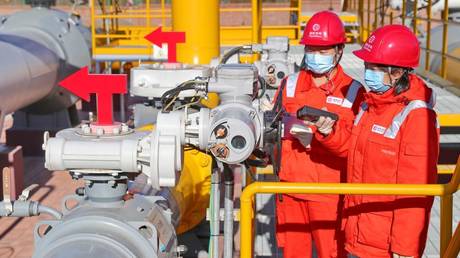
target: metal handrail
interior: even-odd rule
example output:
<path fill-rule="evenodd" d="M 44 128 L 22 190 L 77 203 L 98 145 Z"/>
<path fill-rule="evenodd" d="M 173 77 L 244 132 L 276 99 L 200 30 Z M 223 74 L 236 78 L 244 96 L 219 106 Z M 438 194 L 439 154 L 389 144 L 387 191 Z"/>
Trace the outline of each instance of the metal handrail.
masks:
<path fill-rule="evenodd" d="M 253 199 L 256 194 L 337 194 L 360 195 L 400 195 L 423 196 L 441 196 L 441 236 L 440 243 L 441 256 L 444 255 L 452 236 L 452 194 L 458 190 L 460 182 L 460 159 L 459 157 L 454 174 L 450 182 L 446 184 L 365 184 L 341 183 L 295 183 L 273 182 L 256 182 L 251 184 L 244 189 L 240 198 L 241 204 L 241 217 L 240 221 L 241 231 L 240 239 L 241 249 L 241 257 L 245 258 L 252 257 L 253 247 L 252 231 L 253 205 Z"/>
<path fill-rule="evenodd" d="M 145 9 L 124 10 L 123 13 L 117 14 L 109 12 L 99 13 L 95 11 L 96 6 L 95 1 L 91 0 L 91 22 L 93 39 L 102 39 L 102 38 L 106 39 L 107 44 L 101 48 L 110 47 L 111 41 L 121 38 L 128 40 L 134 39 L 133 35 L 129 34 L 121 36 L 104 30 L 104 33 L 96 33 L 96 26 L 101 19 L 105 28 L 106 21 L 107 22 L 119 21 L 116 19 L 145 19 L 146 28 L 151 28 L 151 19 L 156 18 L 160 18 L 164 27 L 166 19 L 172 18 L 171 11 L 166 9 L 165 0 L 160 1 L 161 5 L 159 9 L 150 9 L 150 0 L 145 0 Z M 224 7 L 220 9 L 220 13 L 237 12 L 252 12 L 252 22 L 251 29 L 247 26 L 234 26 L 238 28 L 246 28 L 250 29 L 252 41 L 254 43 L 261 43 L 262 39 L 262 12 L 296 12 L 300 18 L 301 8 L 301 0 L 289 7 L 262 7 L 262 0 L 250 0 L 251 7 L 231 8 L 226 8 Z M 284 25 L 264 26 L 263 28 L 297 29 L 296 35 L 300 35 L 300 23 L 293 25 Z M 229 30 L 233 28 L 230 26 L 222 26 L 221 29 Z M 93 40 L 93 51 L 99 48 Z M 146 42 L 146 47 L 148 47 L 150 43 Z"/>
<path fill-rule="evenodd" d="M 443 257 L 443 258 L 447 258 L 458 257 L 458 256 L 460 252 L 460 223 L 458 223 L 456 230 L 453 237 L 452 238 Z"/>
<path fill-rule="evenodd" d="M 360 20 L 361 44 L 367 38 L 363 37 L 364 33 L 368 36 L 373 28 L 374 30 L 378 23 L 379 12 L 383 16 L 380 25 L 384 25 L 385 21 L 389 16 L 389 24 L 393 24 L 393 20 L 396 18 L 400 18 L 401 23 L 405 24 L 406 20 L 412 20 L 412 30 L 417 33 L 417 25 L 420 20 L 426 22 L 426 30 L 427 35 L 426 40 L 426 47 L 421 48 L 425 51 L 425 70 L 429 71 L 431 65 L 430 54 L 433 53 L 441 56 L 440 76 L 445 79 L 447 78 L 447 59 L 458 61 L 460 61 L 460 58 L 451 55 L 447 53 L 448 49 L 448 25 L 460 26 L 460 23 L 448 20 L 448 0 L 444 0 L 444 8 L 441 19 L 433 18 L 431 14 L 432 0 L 427 0 L 426 11 L 428 16 L 424 17 L 420 17 L 418 8 L 415 8 L 411 15 L 406 15 L 407 3 L 406 1 L 402 1 L 402 7 L 401 14 L 395 17 L 394 18 L 392 10 L 389 14 L 380 12 L 381 4 L 383 0 L 373 0 L 373 7 L 370 0 L 354 0 L 353 2 L 358 1 L 359 5 L 353 4 L 350 6 L 358 6 L 358 16 Z M 431 49 L 431 26 L 434 21 L 441 24 L 443 28 L 442 35 L 442 43 L 440 51 Z M 417 6 L 418 0 L 414 0 L 414 5 Z M 370 16 L 374 13 L 373 17 Z"/>

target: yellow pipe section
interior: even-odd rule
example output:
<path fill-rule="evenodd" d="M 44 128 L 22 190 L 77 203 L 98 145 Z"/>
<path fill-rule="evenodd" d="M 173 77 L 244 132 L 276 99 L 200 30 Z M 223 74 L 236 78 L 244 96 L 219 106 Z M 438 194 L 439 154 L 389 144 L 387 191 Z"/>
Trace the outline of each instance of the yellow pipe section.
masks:
<path fill-rule="evenodd" d="M 197 0 L 193 1 L 187 0 L 174 0 L 172 3 L 172 31 L 185 32 L 186 42 L 177 45 L 177 61 L 189 64 L 209 64 L 211 59 L 219 57 L 220 38 L 219 33 L 220 22 L 219 17 L 219 0 Z"/>
<path fill-rule="evenodd" d="M 162 19 L 161 17 L 162 22 L 162 26 L 166 26 L 166 20 L 165 17 L 166 19 L 165 11 L 166 13 L 165 6 L 165 0 L 161 0 L 161 11 Z"/>
<path fill-rule="evenodd" d="M 427 33 L 426 42 L 426 50 L 427 48 L 425 55 L 425 70 L 429 71 L 430 67 L 430 62 L 431 38 L 431 25 L 432 13 L 431 15 L 432 0 L 428 0 L 427 3 L 427 10 L 426 8 L 427 16 L 426 29 Z"/>
<path fill-rule="evenodd" d="M 206 217 L 206 212 L 209 202 L 209 196 L 210 196 L 212 160 L 211 156 L 197 150 L 189 150 L 184 152 L 184 166 L 179 181 L 175 187 L 171 188 L 171 192 L 177 202 L 178 203 L 181 215 L 180 222 L 176 229 L 176 233 L 179 234 L 186 232 L 195 227 Z"/>
<path fill-rule="evenodd" d="M 373 31 L 376 30 L 376 29 L 378 25 L 378 0 L 374 0 L 374 16 L 373 27 Z"/>
<path fill-rule="evenodd" d="M 301 15 L 302 17 L 302 2 L 303 1 L 299 0 L 296 2 L 298 3 L 298 7 L 297 14 L 298 20 L 296 25 L 297 27 L 297 37 L 295 38 L 299 39 L 301 38 L 303 33 L 302 34 L 301 23 L 299 22 Z"/>
<path fill-rule="evenodd" d="M 414 4 L 413 17 L 413 32 L 416 36 L 418 34 L 417 31 L 417 8 L 418 10 L 417 6 L 418 2 L 417 0 L 414 0 Z"/>
<path fill-rule="evenodd" d="M 130 19 L 128 18 L 137 19 L 146 19 L 146 24 L 147 22 L 146 28 L 150 28 L 150 26 L 148 22 L 152 18 L 161 18 L 164 16 L 160 14 L 147 14 L 149 13 L 143 14 L 138 14 L 132 13 L 134 14 L 109 14 L 95 15 L 94 18 L 99 19 L 105 19 L 103 18 L 112 19 Z"/>
<path fill-rule="evenodd" d="M 89 0 L 91 1 L 90 3 L 91 21 L 91 33 L 92 35 L 96 35 L 96 29 L 95 12 L 95 1 L 93 0 Z M 92 50 L 94 51 L 96 48 L 96 40 L 93 39 L 91 43 L 92 45 Z"/>
<path fill-rule="evenodd" d="M 439 114 L 438 117 L 440 125 L 443 126 L 449 127 L 450 126 L 460 126 L 460 114 Z"/>
<path fill-rule="evenodd" d="M 151 21 L 150 14 L 151 16 L 150 10 L 151 12 L 150 4 L 150 0 L 146 0 L 146 16 L 147 14 L 146 21 L 146 25 L 147 29 L 150 29 L 151 25 Z"/>
<path fill-rule="evenodd" d="M 448 0 L 444 0 L 444 8 L 442 17 L 443 21 L 443 25 L 442 44 L 442 51 L 441 49 L 442 54 L 441 67 L 441 74 L 442 78 L 446 79 L 447 77 L 446 60 L 446 56 L 448 44 L 447 37 L 448 39 Z"/>
<path fill-rule="evenodd" d="M 293 11 L 297 11 L 300 9 L 297 7 L 269 7 L 267 8 L 262 8 L 262 11 L 271 12 L 278 12 Z M 244 7 L 240 8 L 224 8 L 220 9 L 220 12 L 247 12 L 252 11 L 252 8 L 247 8 Z"/>
<path fill-rule="evenodd" d="M 402 1 L 402 9 L 401 13 L 402 25 L 405 25 L 406 11 L 406 1 Z"/>
<path fill-rule="evenodd" d="M 366 39 L 368 38 L 371 32 L 370 23 L 370 12 L 371 14 L 370 0 L 367 0 L 367 10 L 366 8 L 367 14 L 367 22 L 366 35 Z"/>
<path fill-rule="evenodd" d="M 262 43 L 262 0 L 252 0 L 252 43 Z"/>
<path fill-rule="evenodd" d="M 358 2 L 358 11 L 359 25 L 360 23 L 359 30 L 359 40 L 361 44 L 363 44 L 365 40 L 364 33 L 364 1 L 362 0 Z"/>
<path fill-rule="evenodd" d="M 459 185 L 460 179 L 460 157 L 459 157 L 453 176 L 450 182 L 445 185 L 448 193 L 441 196 L 440 226 L 440 257 L 444 257 L 443 256 L 447 250 L 448 244 L 451 240 L 452 236 L 452 227 L 453 205 L 453 198 L 452 194 L 455 192 Z"/>
<path fill-rule="evenodd" d="M 452 239 L 449 244 L 447 249 L 443 257 L 444 258 L 458 257 L 460 250 L 460 222 L 457 226 L 455 233 Z"/>
<path fill-rule="evenodd" d="M 441 196 L 440 211 L 440 229 L 441 227 L 440 234 L 440 257 L 444 257 L 443 256 L 451 239 L 452 235 L 452 228 L 453 200 L 453 196 L 451 195 L 447 195 L 445 196 Z"/>
<path fill-rule="evenodd" d="M 455 165 L 442 164 L 438 164 L 437 167 L 438 171 L 438 175 L 443 174 L 453 174 L 453 173 L 455 169 Z"/>
<path fill-rule="evenodd" d="M 252 229 L 253 207 L 253 199 L 254 195 L 263 193 L 270 194 L 278 193 L 285 194 L 344 194 L 359 195 L 363 194 L 368 195 L 405 195 L 428 196 L 451 196 L 458 188 L 460 181 L 460 157 L 457 162 L 457 166 L 454 175 L 449 183 L 445 184 L 362 184 L 340 183 L 294 183 L 258 182 L 251 184 L 244 189 L 240 198 L 241 204 L 241 221 L 240 219 L 241 231 L 240 239 L 241 247 L 241 257 L 246 258 L 252 257 Z M 441 242 L 446 240 L 441 237 Z M 446 245 L 445 243 L 441 243 L 441 246 Z M 441 228 L 441 231 L 445 230 L 445 228 Z"/>

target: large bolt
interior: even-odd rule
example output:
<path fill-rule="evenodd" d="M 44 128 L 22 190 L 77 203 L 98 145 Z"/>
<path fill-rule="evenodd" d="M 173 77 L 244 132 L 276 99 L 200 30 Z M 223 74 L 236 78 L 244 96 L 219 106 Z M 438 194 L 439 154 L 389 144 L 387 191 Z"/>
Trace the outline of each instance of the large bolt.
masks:
<path fill-rule="evenodd" d="M 103 128 L 97 128 L 96 131 L 96 135 L 101 136 L 105 133 L 104 132 Z"/>
<path fill-rule="evenodd" d="M 180 245 L 176 248 L 178 255 L 179 253 L 179 256 L 186 253 L 188 249 L 187 248 L 185 245 Z"/>
<path fill-rule="evenodd" d="M 94 122 L 95 120 L 94 113 L 93 112 L 89 112 L 89 120 L 90 122 Z"/>
<path fill-rule="evenodd" d="M 115 136 L 116 135 L 120 134 L 120 128 L 113 128 L 112 132 Z"/>
<path fill-rule="evenodd" d="M 83 126 L 82 124 L 82 130 L 84 134 L 89 134 L 91 133 L 91 129 L 88 125 L 84 124 Z"/>

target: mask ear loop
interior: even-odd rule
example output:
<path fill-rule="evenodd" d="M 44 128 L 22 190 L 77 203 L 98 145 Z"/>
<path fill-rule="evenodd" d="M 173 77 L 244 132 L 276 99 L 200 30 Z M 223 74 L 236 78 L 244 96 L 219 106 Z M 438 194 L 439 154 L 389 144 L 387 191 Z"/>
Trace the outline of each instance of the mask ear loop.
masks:
<path fill-rule="evenodd" d="M 335 86 L 333 82 L 330 78 L 330 76 L 333 70 L 336 68 L 340 61 L 343 55 L 343 51 L 338 58 L 337 58 L 339 51 L 339 45 L 336 45 L 335 48 L 334 60 L 335 62 L 334 66 L 325 74 L 326 76 L 327 81 L 328 85 L 330 82 L 331 86 L 329 92 L 332 93 L 335 88 Z"/>
<path fill-rule="evenodd" d="M 389 76 L 391 87 L 395 87 L 396 85 L 402 77 L 403 76 L 408 73 L 408 70 L 404 69 L 403 71 L 403 75 L 400 78 L 396 79 L 393 81 L 391 77 L 391 74 L 394 67 L 390 67 L 392 66 L 388 67 L 388 72 L 387 72 Z M 398 69 L 402 69 L 400 68 L 395 68 Z"/>
<path fill-rule="evenodd" d="M 300 66 L 300 69 L 303 70 L 307 70 L 306 57 L 306 53 L 304 53 Z"/>
<path fill-rule="evenodd" d="M 334 66 L 334 68 L 338 65 L 341 60 L 342 56 L 343 58 L 343 51 L 342 52 L 341 54 L 340 52 L 340 56 L 337 58 L 339 51 L 339 45 L 336 45 L 335 48 L 336 52 L 334 60 L 335 58 L 336 62 Z M 342 47 L 342 51 L 343 49 Z"/>
<path fill-rule="evenodd" d="M 390 85 L 390 87 L 394 87 L 393 81 L 391 75 L 392 71 L 392 67 L 390 66 L 389 65 L 387 73 L 389 77 L 390 83 L 389 87 Z"/>

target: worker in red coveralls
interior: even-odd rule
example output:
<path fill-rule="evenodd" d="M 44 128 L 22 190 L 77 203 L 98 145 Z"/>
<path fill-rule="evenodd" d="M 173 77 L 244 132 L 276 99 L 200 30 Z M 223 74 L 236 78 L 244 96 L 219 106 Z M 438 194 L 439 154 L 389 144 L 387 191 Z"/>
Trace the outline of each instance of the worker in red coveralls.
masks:
<path fill-rule="evenodd" d="M 435 101 L 434 93 L 422 80 L 412 73 L 412 69 L 418 66 L 420 52 L 419 43 L 415 35 L 406 27 L 399 25 L 390 25 L 379 28 L 371 34 L 361 49 L 353 53 L 365 62 L 365 81 L 370 91 L 365 94 L 364 101 L 360 106 L 360 111 L 352 126 L 339 120 L 335 122 L 322 116 L 316 123 L 318 130 L 314 137 L 325 147 L 336 154 L 348 158 L 347 182 L 352 183 L 405 184 L 431 184 L 436 182 L 439 147 L 439 131 L 436 114 L 433 108 Z M 356 257 L 421 257 L 425 246 L 433 197 L 366 195 L 352 195 L 345 197 L 343 217 L 343 226 L 345 233 L 345 249 Z"/>
<path fill-rule="evenodd" d="M 306 25 L 303 37 L 300 43 L 305 45 L 304 65 L 300 72 L 290 75 L 283 80 L 275 98 L 275 105 L 280 102 L 287 113 L 292 114 L 285 119 L 284 129 L 285 132 L 281 149 L 281 163 L 279 175 L 280 181 L 286 182 L 337 183 L 345 181 L 346 163 L 346 158 L 333 155 L 314 139 L 310 142 L 312 135 L 302 121 L 296 121 L 295 116 L 296 111 L 305 105 L 326 109 L 339 115 L 341 122 L 351 124 L 359 110 L 359 105 L 365 90 L 359 82 L 355 81 L 347 75 L 339 64 L 346 39 L 343 23 L 335 13 L 327 11 L 322 11 L 313 15 Z M 277 199 L 276 205 L 277 219 L 276 233 L 278 245 L 282 250 L 285 258 L 300 257 L 312 257 L 312 248 L 314 243 L 319 257 L 343 257 L 343 242 L 338 231 L 340 223 L 341 198 L 337 195 L 311 195 L 289 194 Z"/>

